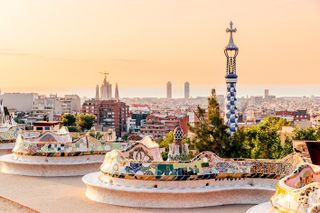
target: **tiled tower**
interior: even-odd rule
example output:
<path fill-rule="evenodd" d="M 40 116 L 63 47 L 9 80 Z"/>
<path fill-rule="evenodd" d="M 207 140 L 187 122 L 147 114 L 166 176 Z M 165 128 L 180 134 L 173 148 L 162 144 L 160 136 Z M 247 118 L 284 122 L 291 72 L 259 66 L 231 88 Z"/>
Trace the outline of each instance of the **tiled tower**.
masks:
<path fill-rule="evenodd" d="M 237 110 L 236 103 L 237 105 L 236 92 L 237 75 L 236 72 L 236 58 L 238 54 L 238 48 L 235 44 L 233 40 L 233 34 L 238 30 L 235 28 L 233 28 L 233 24 L 234 23 L 230 22 L 230 27 L 225 32 L 230 33 L 230 37 L 228 45 L 225 48 L 224 52 L 227 58 L 226 74 L 225 77 L 227 86 L 225 112 L 225 121 L 229 128 L 229 132 L 231 135 L 236 132 L 237 128 Z"/>

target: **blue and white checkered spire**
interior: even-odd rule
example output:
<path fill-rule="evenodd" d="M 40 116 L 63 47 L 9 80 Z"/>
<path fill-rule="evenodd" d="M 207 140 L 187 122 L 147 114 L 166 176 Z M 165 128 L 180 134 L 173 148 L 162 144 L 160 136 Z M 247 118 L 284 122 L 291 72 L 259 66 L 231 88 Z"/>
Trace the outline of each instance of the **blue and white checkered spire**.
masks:
<path fill-rule="evenodd" d="M 237 119 L 238 121 L 237 112 L 237 106 L 236 89 L 237 77 L 238 77 L 236 73 L 236 58 L 238 54 L 238 48 L 235 44 L 233 38 L 233 34 L 238 30 L 235 28 L 233 28 L 233 24 L 234 23 L 230 22 L 230 27 L 225 32 L 230 33 L 230 37 L 228 45 L 225 48 L 224 52 L 227 58 L 226 75 L 225 75 L 227 87 L 226 98 L 225 103 L 226 101 L 225 108 L 225 122 L 226 124 L 229 128 L 229 132 L 231 135 L 236 132 L 237 128 Z"/>

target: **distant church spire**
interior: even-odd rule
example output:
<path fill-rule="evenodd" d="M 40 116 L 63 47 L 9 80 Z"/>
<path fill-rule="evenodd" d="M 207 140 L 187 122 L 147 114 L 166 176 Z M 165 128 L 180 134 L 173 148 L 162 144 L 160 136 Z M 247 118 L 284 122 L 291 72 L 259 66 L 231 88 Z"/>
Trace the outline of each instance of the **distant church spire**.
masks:
<path fill-rule="evenodd" d="M 118 100 L 120 99 L 119 94 L 118 84 L 116 82 L 115 91 L 115 99 Z"/>

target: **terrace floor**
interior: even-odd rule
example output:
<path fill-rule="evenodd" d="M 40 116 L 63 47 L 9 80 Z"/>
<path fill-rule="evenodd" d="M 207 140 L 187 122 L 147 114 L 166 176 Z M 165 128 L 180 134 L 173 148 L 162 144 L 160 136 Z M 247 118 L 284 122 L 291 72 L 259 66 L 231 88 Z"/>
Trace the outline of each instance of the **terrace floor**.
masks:
<path fill-rule="evenodd" d="M 132 208 L 122 207 L 98 203 L 88 200 L 85 196 L 85 186 L 82 182 L 81 177 L 49 177 L 51 178 L 19 176 L 15 175 L 0 174 L 0 212 L 41 212 L 45 213 L 66 212 L 73 212 L 82 213 L 93 212 L 97 213 L 101 212 L 124 213 L 151 213 L 156 212 L 163 213 L 178 212 L 189 213 L 193 212 L 202 213 L 216 213 L 220 212 L 229 213 L 238 213 L 245 212 L 253 205 L 232 205 L 215 207 L 191 209 L 156 209 Z"/>

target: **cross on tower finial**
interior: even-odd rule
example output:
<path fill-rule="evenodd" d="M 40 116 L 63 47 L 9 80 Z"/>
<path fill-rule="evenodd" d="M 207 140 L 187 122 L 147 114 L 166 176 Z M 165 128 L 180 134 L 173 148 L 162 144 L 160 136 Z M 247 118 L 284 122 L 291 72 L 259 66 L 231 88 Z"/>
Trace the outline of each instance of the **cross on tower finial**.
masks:
<path fill-rule="evenodd" d="M 230 35 L 228 46 L 227 44 L 226 49 L 227 50 L 238 50 L 238 49 L 233 40 L 233 33 L 237 32 L 237 29 L 233 27 L 233 23 L 232 20 L 230 23 L 230 27 L 226 29 L 226 32 L 231 34 Z"/>
<path fill-rule="evenodd" d="M 229 33 L 229 31 L 232 36 L 232 33 L 234 33 L 238 30 L 235 28 L 233 28 L 233 23 L 231 20 L 230 25 L 230 27 L 226 29 L 226 32 Z"/>

